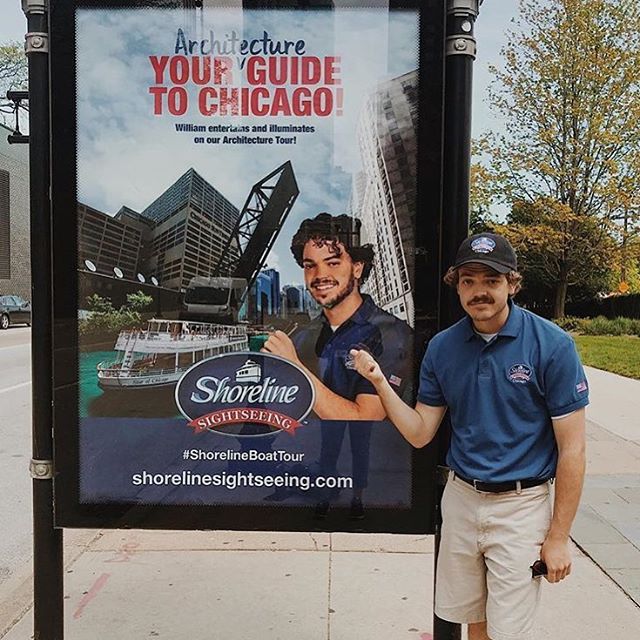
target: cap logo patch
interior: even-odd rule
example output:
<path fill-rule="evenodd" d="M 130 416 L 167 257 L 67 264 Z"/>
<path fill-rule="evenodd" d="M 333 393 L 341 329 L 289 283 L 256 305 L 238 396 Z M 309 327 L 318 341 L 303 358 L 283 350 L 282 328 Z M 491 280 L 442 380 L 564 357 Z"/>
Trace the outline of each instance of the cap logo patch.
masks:
<path fill-rule="evenodd" d="M 484 254 L 491 253 L 494 249 L 496 245 L 495 241 L 488 237 L 483 236 L 473 240 L 470 246 L 472 250 L 477 253 L 482 253 Z"/>
<path fill-rule="evenodd" d="M 519 384 L 524 384 L 528 383 L 531 379 L 532 369 L 528 365 L 524 364 L 516 364 L 511 366 L 508 373 L 508 377 L 510 381 Z"/>

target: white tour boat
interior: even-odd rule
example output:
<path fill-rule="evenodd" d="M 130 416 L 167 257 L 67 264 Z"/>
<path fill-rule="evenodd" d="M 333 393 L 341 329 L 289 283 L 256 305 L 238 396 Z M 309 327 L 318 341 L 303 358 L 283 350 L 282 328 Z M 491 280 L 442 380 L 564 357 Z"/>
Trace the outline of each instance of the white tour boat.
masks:
<path fill-rule="evenodd" d="M 114 349 L 117 353 L 116 360 L 109 362 L 102 362 L 97 365 L 98 384 L 104 390 L 161 388 L 175 385 L 186 370 L 200 360 L 221 354 L 248 350 L 248 337 L 246 327 L 184 321 L 151 319 L 148 323 L 147 328 L 122 331 L 118 336 Z"/>

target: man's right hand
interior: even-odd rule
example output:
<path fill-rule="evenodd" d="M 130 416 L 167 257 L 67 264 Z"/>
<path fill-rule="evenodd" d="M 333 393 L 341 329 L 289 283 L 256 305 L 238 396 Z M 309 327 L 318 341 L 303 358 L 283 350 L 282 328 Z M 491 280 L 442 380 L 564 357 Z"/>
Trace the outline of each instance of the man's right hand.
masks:
<path fill-rule="evenodd" d="M 367 351 L 363 350 L 351 349 L 350 354 L 354 359 L 355 368 L 358 372 L 361 375 L 368 380 L 375 386 L 381 383 L 386 379 L 379 365 L 373 357 Z"/>

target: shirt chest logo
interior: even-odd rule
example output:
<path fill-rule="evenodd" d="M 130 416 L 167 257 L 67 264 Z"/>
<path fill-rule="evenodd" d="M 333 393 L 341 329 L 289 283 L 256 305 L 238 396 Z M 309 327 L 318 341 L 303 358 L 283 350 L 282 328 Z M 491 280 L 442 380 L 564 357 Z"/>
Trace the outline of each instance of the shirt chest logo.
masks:
<path fill-rule="evenodd" d="M 525 364 L 514 364 L 509 368 L 508 373 L 508 379 L 512 382 L 518 384 L 525 384 L 530 382 L 532 374 L 532 368 Z"/>

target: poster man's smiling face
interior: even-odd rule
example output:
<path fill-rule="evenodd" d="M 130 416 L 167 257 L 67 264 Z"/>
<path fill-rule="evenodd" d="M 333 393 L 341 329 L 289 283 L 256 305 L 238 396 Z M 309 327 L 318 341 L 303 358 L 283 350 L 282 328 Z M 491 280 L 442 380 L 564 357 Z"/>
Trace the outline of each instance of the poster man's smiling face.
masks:
<path fill-rule="evenodd" d="M 318 304 L 324 308 L 331 309 L 357 291 L 357 282 L 362 275 L 363 263 L 353 261 L 342 243 L 325 240 L 316 240 L 310 239 L 305 245 L 303 253 L 303 267 L 306 287 Z"/>

